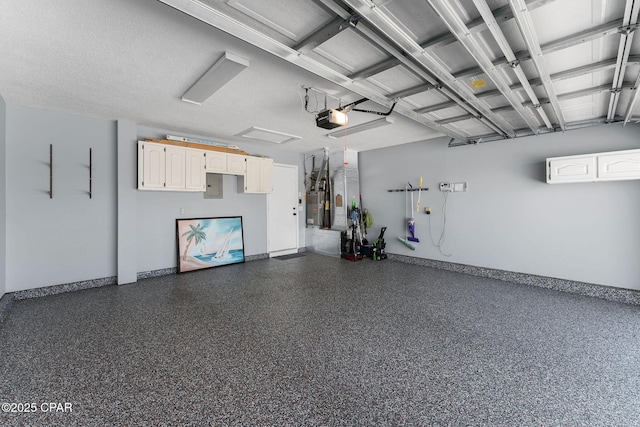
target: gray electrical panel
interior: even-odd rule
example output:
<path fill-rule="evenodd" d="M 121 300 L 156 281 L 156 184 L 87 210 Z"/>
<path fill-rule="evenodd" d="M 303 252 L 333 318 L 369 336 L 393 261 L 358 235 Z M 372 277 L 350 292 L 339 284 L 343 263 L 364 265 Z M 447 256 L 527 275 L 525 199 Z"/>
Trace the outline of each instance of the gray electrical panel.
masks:
<path fill-rule="evenodd" d="M 206 191 L 204 194 L 205 199 L 223 199 L 223 174 L 206 173 Z"/>

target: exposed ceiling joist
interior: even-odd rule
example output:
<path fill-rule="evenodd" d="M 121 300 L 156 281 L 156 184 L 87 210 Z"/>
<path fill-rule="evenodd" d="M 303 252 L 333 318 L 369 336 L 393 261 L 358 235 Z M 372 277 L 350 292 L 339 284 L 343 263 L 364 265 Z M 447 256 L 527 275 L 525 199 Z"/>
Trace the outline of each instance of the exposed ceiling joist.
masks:
<path fill-rule="evenodd" d="M 620 90 L 623 82 L 629 56 L 639 13 L 640 11 L 640 1 L 636 0 L 627 0 L 625 10 L 622 27 L 628 28 L 628 31 L 621 31 L 616 66 L 611 87 L 612 91 L 610 97 L 607 115 L 607 120 L 613 120 L 615 116 L 620 96 Z"/>
<path fill-rule="evenodd" d="M 486 143 L 501 140 L 494 135 L 481 135 L 473 138 L 461 140 L 451 139 L 447 146 L 451 148 L 472 145 L 476 145 L 482 143 Z M 594 119 L 578 122 L 569 123 L 566 130 L 574 130 L 581 129 L 615 123 L 622 121 L 621 117 L 616 117 L 614 121 L 610 122 L 604 118 L 598 119 Z M 518 137 L 534 136 L 530 130 L 518 131 Z M 549 133 L 549 130 L 541 130 L 540 134 Z"/>
<path fill-rule="evenodd" d="M 318 46 L 341 33 L 343 31 L 356 25 L 358 20 L 354 17 L 349 19 L 343 19 L 340 17 L 335 17 L 334 19 L 319 28 L 291 48 L 303 54 L 306 54 Z"/>
<path fill-rule="evenodd" d="M 474 4 L 480 13 L 482 18 L 486 23 L 489 30 L 500 48 L 506 59 L 510 62 L 512 71 L 520 82 L 521 87 L 527 94 L 532 103 L 538 106 L 536 109 L 540 117 L 548 129 L 553 129 L 553 125 L 547 115 L 543 108 L 540 108 L 538 98 L 530 84 L 528 79 L 518 61 L 516 61 L 515 55 L 510 45 L 499 26 L 491 10 L 485 0 L 473 0 Z"/>
<path fill-rule="evenodd" d="M 558 100 L 548 68 L 539 43 L 537 33 L 534 27 L 528 10 L 523 0 L 509 0 L 509 4 L 514 15 L 515 20 L 529 52 L 547 95 L 562 131 L 564 131 L 566 126 L 564 116 Z M 537 106 L 538 111 L 543 111 L 541 107 Z"/>
<path fill-rule="evenodd" d="M 616 63 L 616 58 L 610 58 L 596 63 L 570 69 L 557 73 L 551 75 L 551 81 L 557 81 L 576 77 L 610 69 L 615 67 Z M 444 102 L 426 107 L 416 109 L 415 112 L 422 114 L 454 107 L 456 104 L 452 102 Z M 482 92 L 477 94 L 477 98 L 488 98 L 501 95 L 498 90 L 493 90 Z M 628 65 L 640 65 L 640 55 L 631 55 L 628 60 Z M 531 79 L 529 82 L 531 86 L 537 86 L 541 85 L 540 79 Z M 511 90 L 522 90 L 521 84 L 517 83 L 510 86 Z M 568 99 L 559 94 L 559 100 Z M 606 85 L 606 89 L 611 90 L 610 85 Z M 586 90 L 589 91 L 594 88 L 590 88 Z M 601 92 L 601 90 L 596 90 L 596 92 Z M 497 110 L 493 109 L 494 113 Z M 627 88 L 626 85 L 622 87 Z"/>
<path fill-rule="evenodd" d="M 393 98 L 401 98 L 408 97 L 413 95 L 431 90 L 437 89 L 441 89 L 441 85 L 425 84 L 420 85 L 416 86 L 396 92 L 391 93 L 386 96 Z"/>
<path fill-rule="evenodd" d="M 559 81 L 572 78 L 595 73 L 614 68 L 616 63 L 616 58 L 609 58 L 609 59 L 562 71 L 551 75 L 551 81 Z M 633 58 L 629 58 L 630 62 L 636 64 L 640 64 L 640 56 L 634 56 Z M 533 85 L 540 85 L 541 83 L 539 79 L 532 79 L 530 83 Z"/>
<path fill-rule="evenodd" d="M 467 98 L 456 91 L 446 88 L 425 65 L 415 60 L 415 57 L 407 57 L 405 52 L 392 45 L 378 34 L 374 28 L 370 28 L 364 21 L 357 27 L 357 31 L 365 38 L 390 54 L 409 70 L 417 76 L 427 82 L 427 90 L 436 89 L 444 96 L 449 98 L 453 104 L 458 106 L 467 111 L 472 115 L 478 117 L 483 116 L 469 102 Z M 483 119 L 482 123 L 497 132 L 502 133 L 499 127 L 494 124 L 491 120 Z M 444 71 L 441 76 L 449 77 L 451 76 Z M 408 88 L 409 93 L 414 89 Z M 389 97 L 396 96 L 390 93 Z M 437 122 L 433 122 L 437 125 L 440 126 Z"/>
<path fill-rule="evenodd" d="M 432 112 L 449 108 L 457 106 L 456 105 L 456 103 L 451 101 L 447 101 L 445 102 L 431 105 L 419 108 L 414 110 L 416 113 L 421 114 L 426 114 Z"/>
<path fill-rule="evenodd" d="M 423 43 L 422 47 L 428 50 L 442 47 L 448 44 L 454 43 L 456 39 L 454 35 L 450 33 L 445 33 Z M 513 19 L 513 14 L 509 6 L 504 6 L 491 11 L 497 23 L 504 23 L 512 19 Z M 477 33 L 485 30 L 488 28 L 485 20 L 481 16 L 465 24 L 471 33 Z M 528 9 L 533 10 L 554 0 L 527 0 L 526 2 Z"/>
<path fill-rule="evenodd" d="M 541 51 L 546 54 L 565 49 L 611 35 L 617 34 L 620 26 L 620 21 L 614 20 L 587 30 L 547 43 L 541 46 Z"/>
<path fill-rule="evenodd" d="M 356 72 L 349 75 L 350 78 L 354 79 L 364 79 L 383 72 L 401 64 L 402 63 L 398 58 L 392 57 L 384 61 L 374 64 L 368 67 Z"/>
<path fill-rule="evenodd" d="M 565 93 L 558 95 L 558 100 L 563 101 L 570 100 L 605 92 L 611 92 L 612 90 L 610 84 L 605 84 L 599 86 L 582 89 Z M 624 90 L 633 89 L 633 83 L 627 82 L 628 83 L 623 83 L 619 89 L 616 89 L 618 93 Z M 547 99 L 540 99 L 541 104 L 548 104 L 551 102 Z M 530 102 L 526 102 L 522 105 L 529 107 L 533 106 L 529 103 Z"/>
<path fill-rule="evenodd" d="M 421 43 L 420 46 L 426 51 L 431 51 L 451 44 L 457 41 L 456 37 L 450 32 L 445 32 Z M 355 78 L 360 78 L 382 72 L 400 64 L 399 60 L 390 60 L 375 64 L 359 73 L 355 73 L 350 77 Z M 497 22 L 505 22 L 514 18 L 508 5 L 500 8 L 495 9 L 493 13 L 496 17 Z M 470 32 L 473 33 L 481 32 L 487 28 L 486 24 L 480 17 L 467 23 Z M 527 7 L 531 10 L 544 5 L 551 0 L 527 0 Z M 331 0 L 321 0 L 325 4 Z"/>
<path fill-rule="evenodd" d="M 578 90 L 558 95 L 558 99 L 562 101 L 570 100 L 605 92 L 610 92 L 611 90 L 610 85 L 606 84 L 595 87 Z M 473 116 L 466 114 L 445 119 L 437 120 L 438 124 L 448 124 L 473 118 Z M 514 109 L 509 105 L 493 108 L 492 109 L 493 113 L 497 113 L 505 111 L 511 111 Z M 627 82 L 622 85 L 621 90 L 635 90 L 635 86 L 632 82 Z M 550 104 L 550 100 L 546 98 L 539 98 L 539 105 L 545 105 Z M 534 108 L 534 105 L 532 101 L 525 101 L 522 106 L 529 108 Z"/>
<path fill-rule="evenodd" d="M 476 40 L 465 25 L 463 20 L 453 8 L 449 2 L 442 0 L 427 0 L 431 6 L 454 34 L 460 43 L 480 66 L 484 74 L 488 76 L 504 97 L 535 134 L 539 125 L 530 110 L 522 107 L 520 99 L 510 90 L 509 85 L 493 66 L 489 57 L 483 46 Z"/>
<path fill-rule="evenodd" d="M 639 97 L 640 93 L 639 86 L 640 88 L 640 72 L 636 79 L 636 81 L 633 87 L 633 94 L 632 98 L 629 103 L 627 109 L 625 116 L 623 125 L 626 125 L 629 121 Z"/>
<path fill-rule="evenodd" d="M 474 116 L 470 114 L 465 114 L 463 115 L 457 116 L 445 119 L 441 119 L 437 121 L 439 124 L 443 124 L 443 125 L 462 121 L 472 119 L 474 118 Z"/>
<path fill-rule="evenodd" d="M 444 86 L 449 86 L 454 93 L 493 125 L 503 135 L 509 137 L 515 137 L 515 133 L 509 123 L 503 118 L 492 113 L 488 105 L 476 98 L 474 93 L 464 84 L 456 80 L 446 68 L 430 53 L 425 51 L 420 44 L 395 23 L 387 14 L 373 3 L 366 0 L 345 0 L 346 4 L 356 11 L 367 21 L 388 38 L 395 41 L 398 46 L 426 70 L 442 82 Z"/>
<path fill-rule="evenodd" d="M 620 21 L 616 20 L 576 34 L 569 36 L 541 45 L 540 49 L 543 55 L 575 46 L 585 43 L 610 35 L 617 34 L 620 27 Z M 477 67 L 473 67 L 462 71 L 455 74 L 456 78 L 464 78 L 478 74 L 481 70 Z M 520 51 L 515 53 L 516 60 L 522 62 L 530 60 L 531 56 L 529 51 Z M 494 67 L 503 68 L 509 66 L 509 62 L 506 57 L 501 57 L 493 61 Z"/>

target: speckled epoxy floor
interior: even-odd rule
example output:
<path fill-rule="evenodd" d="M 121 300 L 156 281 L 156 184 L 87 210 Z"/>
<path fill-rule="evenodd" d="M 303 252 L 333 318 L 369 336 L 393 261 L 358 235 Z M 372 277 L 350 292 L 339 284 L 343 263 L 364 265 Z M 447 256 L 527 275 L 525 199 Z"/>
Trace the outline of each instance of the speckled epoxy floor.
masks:
<path fill-rule="evenodd" d="M 185 274 L 149 279 L 127 286 L 111 286 L 14 302 L 0 329 L 0 401 L 37 404 L 36 413 L 0 413 L 0 425 L 196 425 L 270 426 L 531 425 L 636 426 L 640 424 L 640 307 L 391 261 L 348 261 L 312 254 L 289 260 L 268 259 Z M 42 412 L 42 403 L 71 403 L 73 412 Z"/>

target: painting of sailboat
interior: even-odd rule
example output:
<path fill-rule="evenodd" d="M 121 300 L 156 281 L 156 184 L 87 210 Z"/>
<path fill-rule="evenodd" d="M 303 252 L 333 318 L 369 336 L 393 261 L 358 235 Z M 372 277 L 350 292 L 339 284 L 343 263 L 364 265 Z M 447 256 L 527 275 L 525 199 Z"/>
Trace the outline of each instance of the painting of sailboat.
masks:
<path fill-rule="evenodd" d="M 242 217 L 193 218 L 176 220 L 178 246 L 178 272 L 184 272 L 244 262 L 244 249 Z"/>

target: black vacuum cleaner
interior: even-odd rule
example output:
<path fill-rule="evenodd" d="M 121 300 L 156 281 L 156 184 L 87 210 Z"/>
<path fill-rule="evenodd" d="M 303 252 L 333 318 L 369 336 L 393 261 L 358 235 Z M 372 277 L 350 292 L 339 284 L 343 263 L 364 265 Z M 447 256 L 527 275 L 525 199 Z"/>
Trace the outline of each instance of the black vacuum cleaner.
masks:
<path fill-rule="evenodd" d="M 388 227 L 382 227 L 379 235 L 372 245 L 363 245 L 361 248 L 361 253 L 365 256 L 370 258 L 373 260 L 380 260 L 387 259 L 387 255 L 385 251 L 386 244 L 384 238 L 384 234 L 387 228 Z"/>
<path fill-rule="evenodd" d="M 387 255 L 385 250 L 386 244 L 384 238 L 384 234 L 387 227 L 382 227 L 380 233 L 378 237 L 375 241 L 373 247 L 373 253 L 372 260 L 380 260 L 387 259 Z"/>

